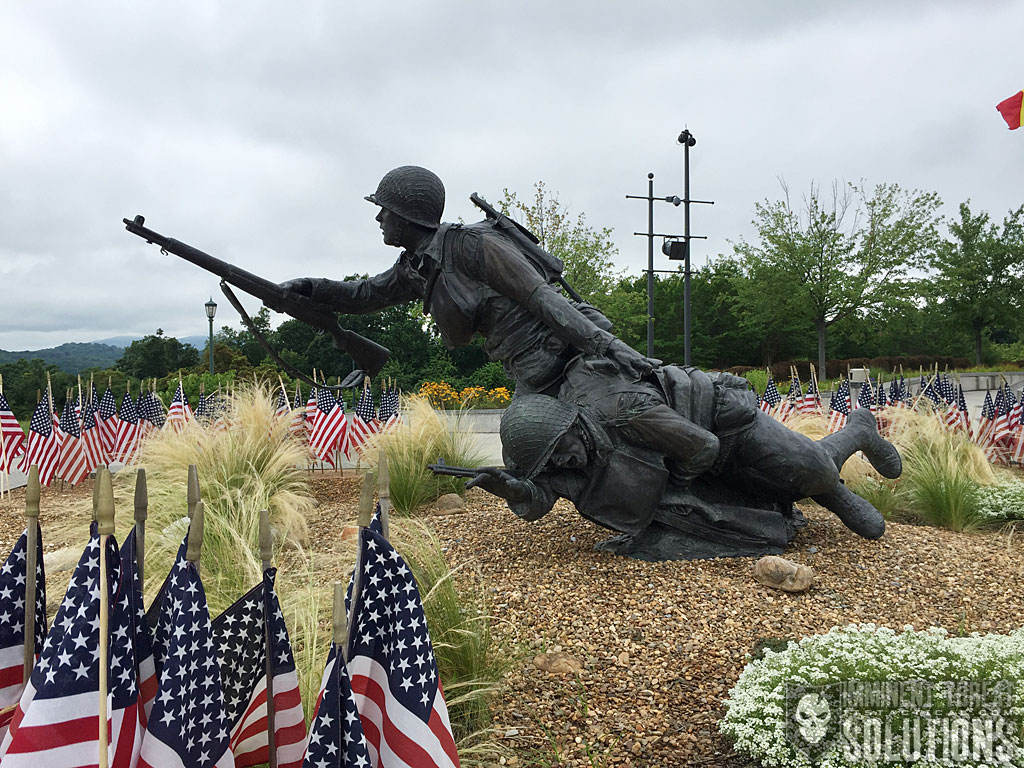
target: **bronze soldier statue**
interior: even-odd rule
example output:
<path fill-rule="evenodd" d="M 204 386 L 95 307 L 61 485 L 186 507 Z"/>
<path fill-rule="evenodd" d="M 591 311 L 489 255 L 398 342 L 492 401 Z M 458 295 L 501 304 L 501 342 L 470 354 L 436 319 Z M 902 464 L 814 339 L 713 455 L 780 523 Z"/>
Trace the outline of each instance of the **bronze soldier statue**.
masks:
<path fill-rule="evenodd" d="M 419 166 L 402 166 L 387 173 L 367 200 L 381 207 L 377 217 L 385 243 L 403 249 L 395 265 L 382 273 L 364 280 L 345 281 L 301 277 L 281 284 L 281 288 L 343 313 L 366 313 L 413 300 L 422 300 L 425 314 L 431 314 L 444 342 L 451 348 L 467 345 L 477 332 L 485 338 L 484 349 L 491 360 L 500 360 L 519 393 L 556 391 L 565 365 L 579 353 L 604 356 L 627 370 L 648 371 L 652 363 L 613 335 L 610 322 L 591 305 L 566 299 L 555 287 L 552 273 L 530 260 L 503 231 L 488 220 L 469 225 L 441 223 L 446 191 L 437 175 Z"/>
<path fill-rule="evenodd" d="M 485 338 L 484 350 L 516 383 L 516 396 L 502 419 L 501 434 L 507 469 L 485 468 L 466 485 L 481 487 L 507 499 L 517 515 L 532 520 L 548 512 L 558 496 L 572 500 L 583 515 L 622 534 L 603 547 L 646 560 L 780 553 L 804 521 L 791 502 L 809 496 L 836 514 L 852 530 L 869 539 L 883 535 L 884 519 L 868 502 L 844 488 L 837 470 L 853 451 L 861 450 L 885 477 L 898 477 L 901 467 L 897 450 L 879 436 L 872 415 L 855 411 L 847 428 L 815 443 L 762 414 L 745 379 L 668 365 L 646 358 L 612 335 L 610 322 L 591 305 L 564 297 L 557 289 L 562 264 L 541 250 L 525 248 L 493 219 L 468 225 L 441 223 L 446 192 L 440 179 L 425 168 L 404 165 L 387 173 L 367 200 L 381 207 L 377 217 L 386 244 L 403 249 L 395 265 L 374 277 L 353 281 L 300 278 L 280 284 L 286 296 L 300 297 L 339 313 L 365 313 L 420 299 L 449 348 L 467 345 L 477 332 Z"/>
<path fill-rule="evenodd" d="M 503 416 L 500 430 L 507 468 L 485 467 L 466 487 L 478 486 L 506 499 L 511 509 L 524 520 L 535 520 L 547 513 L 559 497 L 571 500 L 584 517 L 623 534 L 602 543 L 601 548 L 643 559 L 660 560 L 781 553 L 803 520 L 791 503 L 808 496 L 837 515 L 848 528 L 867 539 L 877 538 L 884 533 L 884 518 L 871 504 L 844 487 L 838 472 L 853 452 L 861 451 L 882 476 L 893 478 L 901 474 L 901 459 L 895 447 L 879 435 L 873 414 L 866 409 L 854 410 L 843 430 L 814 442 L 761 412 L 746 379 L 673 366 L 658 366 L 649 379 L 628 380 L 603 361 L 580 358 L 570 364 L 557 398 L 536 394 L 515 398 Z"/>

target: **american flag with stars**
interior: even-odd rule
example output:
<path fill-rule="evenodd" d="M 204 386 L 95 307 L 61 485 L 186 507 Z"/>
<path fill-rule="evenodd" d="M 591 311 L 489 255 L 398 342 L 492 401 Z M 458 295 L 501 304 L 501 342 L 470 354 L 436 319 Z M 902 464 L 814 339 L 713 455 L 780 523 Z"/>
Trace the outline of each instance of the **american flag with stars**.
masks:
<path fill-rule="evenodd" d="M 156 673 L 159 678 L 169 645 L 171 635 L 174 630 L 175 615 L 173 609 L 174 603 L 165 597 L 170 591 L 175 574 L 185 567 L 188 537 L 187 530 L 179 547 L 172 567 L 146 612 L 146 621 L 151 631 L 151 644 Z"/>
<path fill-rule="evenodd" d="M 213 631 L 220 661 L 231 747 L 237 768 L 243 768 L 268 762 L 268 735 L 266 642 L 264 631 L 269 628 L 272 650 L 272 675 L 275 711 L 274 724 L 275 745 L 278 768 L 299 768 L 302 763 L 306 732 L 297 673 L 285 623 L 274 588 L 275 569 L 267 569 L 262 582 L 237 601 L 213 621 Z"/>
<path fill-rule="evenodd" d="M 851 410 L 851 401 L 849 382 L 848 378 L 844 378 L 832 393 L 829 407 L 830 411 L 827 429 L 829 433 L 833 433 L 844 427 Z"/>
<path fill-rule="evenodd" d="M 290 414 L 290 404 L 288 396 L 283 384 L 281 384 L 277 394 L 275 417 L 279 419 L 286 419 Z"/>
<path fill-rule="evenodd" d="M 131 609 L 117 589 L 120 581 L 120 560 L 113 536 L 108 537 L 102 556 L 106 557 L 107 584 L 100 584 L 101 541 L 93 524 L 91 538 L 74 572 L 65 597 L 55 617 L 30 680 L 22 696 L 0 750 L 0 760 L 5 768 L 75 768 L 97 764 L 99 753 L 99 624 L 100 588 L 107 590 L 109 598 L 108 653 L 108 761 L 111 768 L 134 767 L 142 736 L 136 683 L 134 653 L 130 637 Z"/>
<path fill-rule="evenodd" d="M 303 768 L 369 768 L 371 762 L 346 667 L 336 644 L 332 643 L 323 675 L 321 686 L 313 716 L 303 764 Z"/>
<path fill-rule="evenodd" d="M 414 578 L 406 563 L 385 538 L 367 528 L 360 528 L 359 582 L 360 588 L 353 601 L 348 668 L 363 730 L 370 749 L 371 765 L 377 768 L 444 768 L 460 765 L 429 636 L 424 613 Z"/>
<path fill-rule="evenodd" d="M 27 573 L 27 529 L 21 536 L 0 571 L 0 742 L 5 733 L 24 689 L 23 670 L 25 636 L 25 608 Z M 46 638 L 46 601 L 42 543 L 40 534 L 37 539 L 35 602 L 35 652 L 37 656 Z"/>
<path fill-rule="evenodd" d="M 27 447 L 18 468 L 27 475 L 32 464 L 38 466 L 40 484 L 44 486 L 48 485 L 56 473 L 60 457 L 60 448 L 55 429 L 48 392 L 43 392 L 42 398 L 35 409 L 30 424 Z"/>
<path fill-rule="evenodd" d="M 166 422 L 166 416 L 164 407 L 155 392 L 150 391 L 140 396 L 140 403 L 139 410 L 140 416 L 147 424 L 144 431 L 147 433 L 156 429 L 162 428 Z"/>
<path fill-rule="evenodd" d="M 102 436 L 96 420 L 99 409 L 93 410 L 91 405 L 83 410 L 82 425 L 82 442 L 86 457 L 89 472 L 94 471 L 98 466 L 107 464 L 109 460 L 103 445 Z"/>
<path fill-rule="evenodd" d="M 131 612 L 130 631 L 135 660 L 138 692 L 141 710 L 140 717 L 143 727 L 147 723 L 157 691 L 158 680 L 156 671 L 151 630 L 147 621 L 143 601 L 142 587 L 138 569 L 136 531 L 134 526 L 123 543 L 120 550 L 122 576 L 120 590 L 124 591 Z"/>
<path fill-rule="evenodd" d="M 142 768 L 230 768 L 235 764 L 229 746 L 229 728 L 225 709 L 220 670 L 206 599 L 196 564 L 186 560 L 174 564 L 163 598 L 163 610 L 172 617 L 173 631 L 168 634 L 165 660 L 160 673 L 157 697 L 151 711 L 138 765 Z"/>
<path fill-rule="evenodd" d="M 0 471 L 9 471 L 13 466 L 13 460 L 21 456 L 25 449 L 25 435 L 20 424 L 14 415 L 7 400 L 2 391 L 0 391 Z"/>
<path fill-rule="evenodd" d="M 204 392 L 201 392 L 199 400 L 193 412 L 194 418 L 203 423 L 210 421 L 210 414 L 209 401 Z"/>
<path fill-rule="evenodd" d="M 130 464 L 134 462 L 139 446 L 141 433 L 140 426 L 140 418 L 134 401 L 130 394 L 126 392 L 122 399 L 118 417 L 118 426 L 112 458 L 125 464 Z"/>
<path fill-rule="evenodd" d="M 189 401 L 183 390 L 183 385 L 180 380 L 172 399 L 164 426 L 172 429 L 176 432 L 180 432 L 192 418 L 192 412 Z"/>
<path fill-rule="evenodd" d="M 344 401 L 334 396 L 330 390 L 320 387 L 316 394 L 317 405 L 316 409 L 317 413 L 310 437 L 310 446 L 316 457 L 333 467 L 336 465 L 335 453 L 346 445 L 348 423 L 344 410 Z"/>
<path fill-rule="evenodd" d="M 115 397 L 109 385 L 99 401 L 97 424 L 100 430 L 103 446 L 106 453 L 113 461 L 119 422 L 117 414 L 117 405 Z"/>
<path fill-rule="evenodd" d="M 782 398 L 774 381 L 769 371 L 768 375 L 766 387 L 763 398 L 761 398 L 761 410 L 767 413 L 772 411 L 778 404 L 782 402 Z"/>
<path fill-rule="evenodd" d="M 996 413 L 995 407 L 992 400 L 990 391 L 987 391 L 980 411 L 978 428 L 975 438 L 975 442 L 983 449 L 987 449 L 989 445 L 989 439 Z"/>
<path fill-rule="evenodd" d="M 812 370 L 812 375 L 809 381 L 804 395 L 799 404 L 798 410 L 800 414 L 816 413 L 820 413 L 821 409 L 821 401 L 817 383 Z"/>
<path fill-rule="evenodd" d="M 958 393 L 955 406 L 948 409 L 943 422 L 945 427 L 950 431 L 963 431 L 970 440 L 972 436 L 972 430 L 970 417 L 962 385 L 958 385 Z"/>
<path fill-rule="evenodd" d="M 307 436 L 307 431 L 305 421 L 306 415 L 305 411 L 306 403 L 303 399 L 300 384 L 297 380 L 294 397 L 292 404 L 292 415 L 288 430 L 288 434 L 296 440 L 304 440 Z"/>
<path fill-rule="evenodd" d="M 383 430 L 389 428 L 400 421 L 400 397 L 398 388 L 393 385 L 381 391 L 380 406 L 378 418 Z"/>
<path fill-rule="evenodd" d="M 867 408 L 873 412 L 875 409 L 875 401 L 873 395 L 873 388 L 869 377 L 868 380 L 861 385 L 856 402 L 854 406 L 855 409 L 863 408 Z"/>
<path fill-rule="evenodd" d="M 61 445 L 58 473 L 63 480 L 73 486 L 83 481 L 89 475 L 88 459 L 81 438 L 81 429 L 72 401 L 66 401 L 59 424 L 59 428 L 64 434 Z"/>
<path fill-rule="evenodd" d="M 379 431 L 379 424 L 374 406 L 372 392 L 369 387 L 365 385 L 355 406 L 353 415 L 349 423 L 347 434 L 347 442 L 344 448 L 345 455 L 350 456 L 353 449 L 358 450 L 365 442 L 369 436 Z"/>

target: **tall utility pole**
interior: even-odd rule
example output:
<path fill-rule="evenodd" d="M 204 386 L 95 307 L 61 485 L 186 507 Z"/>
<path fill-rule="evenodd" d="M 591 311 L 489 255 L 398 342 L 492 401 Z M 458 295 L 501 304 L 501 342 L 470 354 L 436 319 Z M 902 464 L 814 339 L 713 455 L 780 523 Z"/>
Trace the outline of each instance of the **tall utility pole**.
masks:
<path fill-rule="evenodd" d="M 684 364 L 688 366 L 692 364 L 691 359 L 691 309 L 690 288 L 691 272 L 690 239 L 706 239 L 706 236 L 694 236 L 690 234 L 690 203 L 713 204 L 713 201 L 695 200 L 690 200 L 689 169 L 689 149 L 696 144 L 696 140 L 686 128 L 680 134 L 676 141 L 684 146 L 684 229 L 682 254 L 678 256 L 678 249 L 665 244 L 663 251 L 671 258 L 683 258 L 684 262 Z"/>
<path fill-rule="evenodd" d="M 654 357 L 653 325 L 654 315 L 653 299 L 654 289 L 654 272 L 667 270 L 654 270 L 654 238 L 658 237 L 667 238 L 674 238 L 679 236 L 654 233 L 654 200 L 662 200 L 678 206 L 682 202 L 678 196 L 668 196 L 660 198 L 654 196 L 654 172 L 648 174 L 648 196 L 625 195 L 627 199 L 640 199 L 648 201 L 648 232 L 634 232 L 633 235 L 648 237 L 647 294 L 647 336 L 646 353 L 647 357 Z"/>

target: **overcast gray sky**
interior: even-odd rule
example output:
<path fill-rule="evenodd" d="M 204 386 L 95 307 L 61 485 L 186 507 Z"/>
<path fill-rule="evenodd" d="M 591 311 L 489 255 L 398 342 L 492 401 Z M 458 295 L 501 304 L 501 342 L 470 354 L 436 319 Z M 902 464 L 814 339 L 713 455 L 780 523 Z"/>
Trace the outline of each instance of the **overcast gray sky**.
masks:
<path fill-rule="evenodd" d="M 302 275 L 335 276 L 386 269 L 399 252 L 382 244 L 373 206 L 362 199 L 393 166 L 419 163 L 439 173 L 449 190 L 445 219 L 478 219 L 467 196 L 475 191 L 494 201 L 506 186 L 523 194 L 542 179 L 573 212 L 585 211 L 591 225 L 613 227 L 619 266 L 637 274 L 645 264 L 646 204 L 624 196 L 646 193 L 646 174 L 654 171 L 656 195 L 682 194 L 683 150 L 674 140 L 685 125 L 699 140 L 691 155 L 691 195 L 716 204 L 692 209 L 692 232 L 710 237 L 693 245 L 696 266 L 750 235 L 755 202 L 780 197 L 779 177 L 798 195 L 814 181 L 896 182 L 905 188 L 938 191 L 949 213 L 966 198 L 998 219 L 1024 202 L 1024 129 L 1010 133 L 994 105 L 1024 87 L 1024 3 L 1018 2 L 582 2 L 255 2 L 134 2 L 3 3 L 0 11 L 0 347 L 11 351 L 162 329 L 178 337 L 206 333 L 203 305 L 211 293 L 221 306 L 216 323 L 238 324 L 214 277 L 127 234 L 120 219 L 142 213 L 151 227 L 276 281 Z M 660 204 L 655 228 L 681 232 L 682 209 Z"/>

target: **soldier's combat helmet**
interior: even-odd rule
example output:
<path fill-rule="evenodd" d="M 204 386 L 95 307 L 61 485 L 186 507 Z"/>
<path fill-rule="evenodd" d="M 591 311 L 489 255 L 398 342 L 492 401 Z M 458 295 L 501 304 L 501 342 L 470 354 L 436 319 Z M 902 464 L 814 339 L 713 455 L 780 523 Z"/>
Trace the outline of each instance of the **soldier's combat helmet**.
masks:
<path fill-rule="evenodd" d="M 537 394 L 529 394 L 514 397 L 501 419 L 499 433 L 503 449 L 519 471 L 525 471 L 525 480 L 537 475 L 544 467 L 562 436 L 569 430 L 579 415 L 579 409 L 573 404 L 563 402 L 549 396 Z"/>
<path fill-rule="evenodd" d="M 368 195 L 365 199 L 390 211 L 415 224 L 436 230 L 440 222 L 445 202 L 445 191 L 441 179 L 431 171 L 418 166 L 401 166 L 390 171 L 382 178 L 374 194 Z"/>

